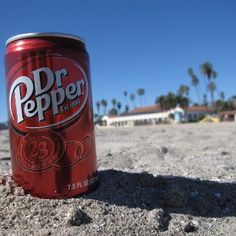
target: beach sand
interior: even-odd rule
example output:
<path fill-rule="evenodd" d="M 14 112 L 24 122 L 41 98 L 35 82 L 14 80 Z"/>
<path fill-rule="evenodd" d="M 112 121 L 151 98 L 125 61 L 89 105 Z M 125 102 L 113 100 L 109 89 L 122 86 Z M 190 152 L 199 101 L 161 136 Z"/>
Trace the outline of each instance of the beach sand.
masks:
<path fill-rule="evenodd" d="M 0 132 L 0 234 L 31 235 L 164 235 L 236 235 L 236 123 L 221 123 L 217 124 L 197 124 L 163 125 L 129 128 L 96 128 L 97 163 L 99 172 L 100 186 L 96 191 L 79 197 L 65 200 L 55 200 L 39 199 L 26 194 L 20 187 L 15 186 L 10 175 L 10 166 L 9 139 L 7 130 Z"/>

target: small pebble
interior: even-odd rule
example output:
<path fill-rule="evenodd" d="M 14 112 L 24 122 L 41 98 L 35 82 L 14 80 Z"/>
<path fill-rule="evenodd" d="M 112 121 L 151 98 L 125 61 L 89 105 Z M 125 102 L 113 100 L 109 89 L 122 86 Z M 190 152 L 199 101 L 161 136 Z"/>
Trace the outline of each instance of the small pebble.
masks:
<path fill-rule="evenodd" d="M 222 155 L 229 155 L 230 153 L 226 151 L 222 151 L 221 154 Z"/>
<path fill-rule="evenodd" d="M 161 149 L 161 152 L 165 154 L 168 153 L 168 148 L 167 148 L 163 146 L 159 149 Z"/>
<path fill-rule="evenodd" d="M 14 195 L 19 196 L 24 196 L 25 194 L 25 192 L 23 188 L 21 187 L 15 187 L 14 190 Z"/>
<path fill-rule="evenodd" d="M 149 212 L 147 218 L 149 223 L 150 223 L 155 226 L 154 227 L 160 231 L 164 231 L 168 230 L 169 223 L 171 219 L 171 216 L 166 212 L 162 209 L 154 209 L 150 211 Z"/>
<path fill-rule="evenodd" d="M 82 224 L 83 222 L 83 212 L 78 208 L 75 207 L 70 209 L 69 210 L 66 216 L 66 224 L 70 226 L 78 226 Z"/>
<path fill-rule="evenodd" d="M 199 227 L 199 223 L 198 222 L 193 220 L 193 221 L 188 222 L 184 227 L 184 230 L 186 233 L 193 232 L 197 231 Z"/>

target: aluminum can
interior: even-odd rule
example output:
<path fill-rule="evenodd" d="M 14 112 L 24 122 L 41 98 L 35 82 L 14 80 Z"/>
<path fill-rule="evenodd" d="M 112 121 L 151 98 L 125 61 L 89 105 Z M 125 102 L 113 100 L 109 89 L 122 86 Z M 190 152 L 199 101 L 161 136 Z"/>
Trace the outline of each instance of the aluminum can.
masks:
<path fill-rule="evenodd" d="M 26 192 L 42 198 L 68 198 L 95 189 L 97 182 L 96 157 L 93 117 L 91 84 L 88 53 L 85 48 L 85 43 L 83 39 L 73 35 L 57 33 L 30 33 L 15 36 L 7 40 L 5 59 L 9 130 L 12 170 L 13 177 L 18 184 L 23 187 Z"/>

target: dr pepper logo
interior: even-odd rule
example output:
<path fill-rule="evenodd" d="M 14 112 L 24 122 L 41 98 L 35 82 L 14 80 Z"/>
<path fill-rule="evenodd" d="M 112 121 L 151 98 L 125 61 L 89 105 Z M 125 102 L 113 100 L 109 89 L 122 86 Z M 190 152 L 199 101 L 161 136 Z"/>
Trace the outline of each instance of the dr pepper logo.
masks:
<path fill-rule="evenodd" d="M 41 129 L 55 127 L 60 127 L 74 118 L 79 115 L 85 106 L 88 98 L 88 83 L 86 75 L 84 71 L 79 64 L 72 60 L 67 58 L 56 56 L 53 57 L 41 58 L 27 62 L 17 70 L 13 69 L 14 71 L 8 81 L 9 83 L 9 109 L 11 122 L 19 130 Z"/>

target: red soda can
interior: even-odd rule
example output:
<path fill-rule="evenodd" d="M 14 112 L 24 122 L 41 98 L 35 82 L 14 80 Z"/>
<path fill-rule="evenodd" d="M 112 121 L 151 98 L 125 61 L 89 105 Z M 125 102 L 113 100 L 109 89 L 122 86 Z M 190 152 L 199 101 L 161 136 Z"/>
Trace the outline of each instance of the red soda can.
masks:
<path fill-rule="evenodd" d="M 29 33 L 15 36 L 7 40 L 5 60 L 9 124 L 9 130 L 13 179 L 23 187 L 25 191 L 35 196 L 46 198 L 68 198 L 95 189 L 97 181 L 96 158 L 93 115 L 89 59 L 84 40 L 79 37 L 73 35 L 57 33 Z"/>

